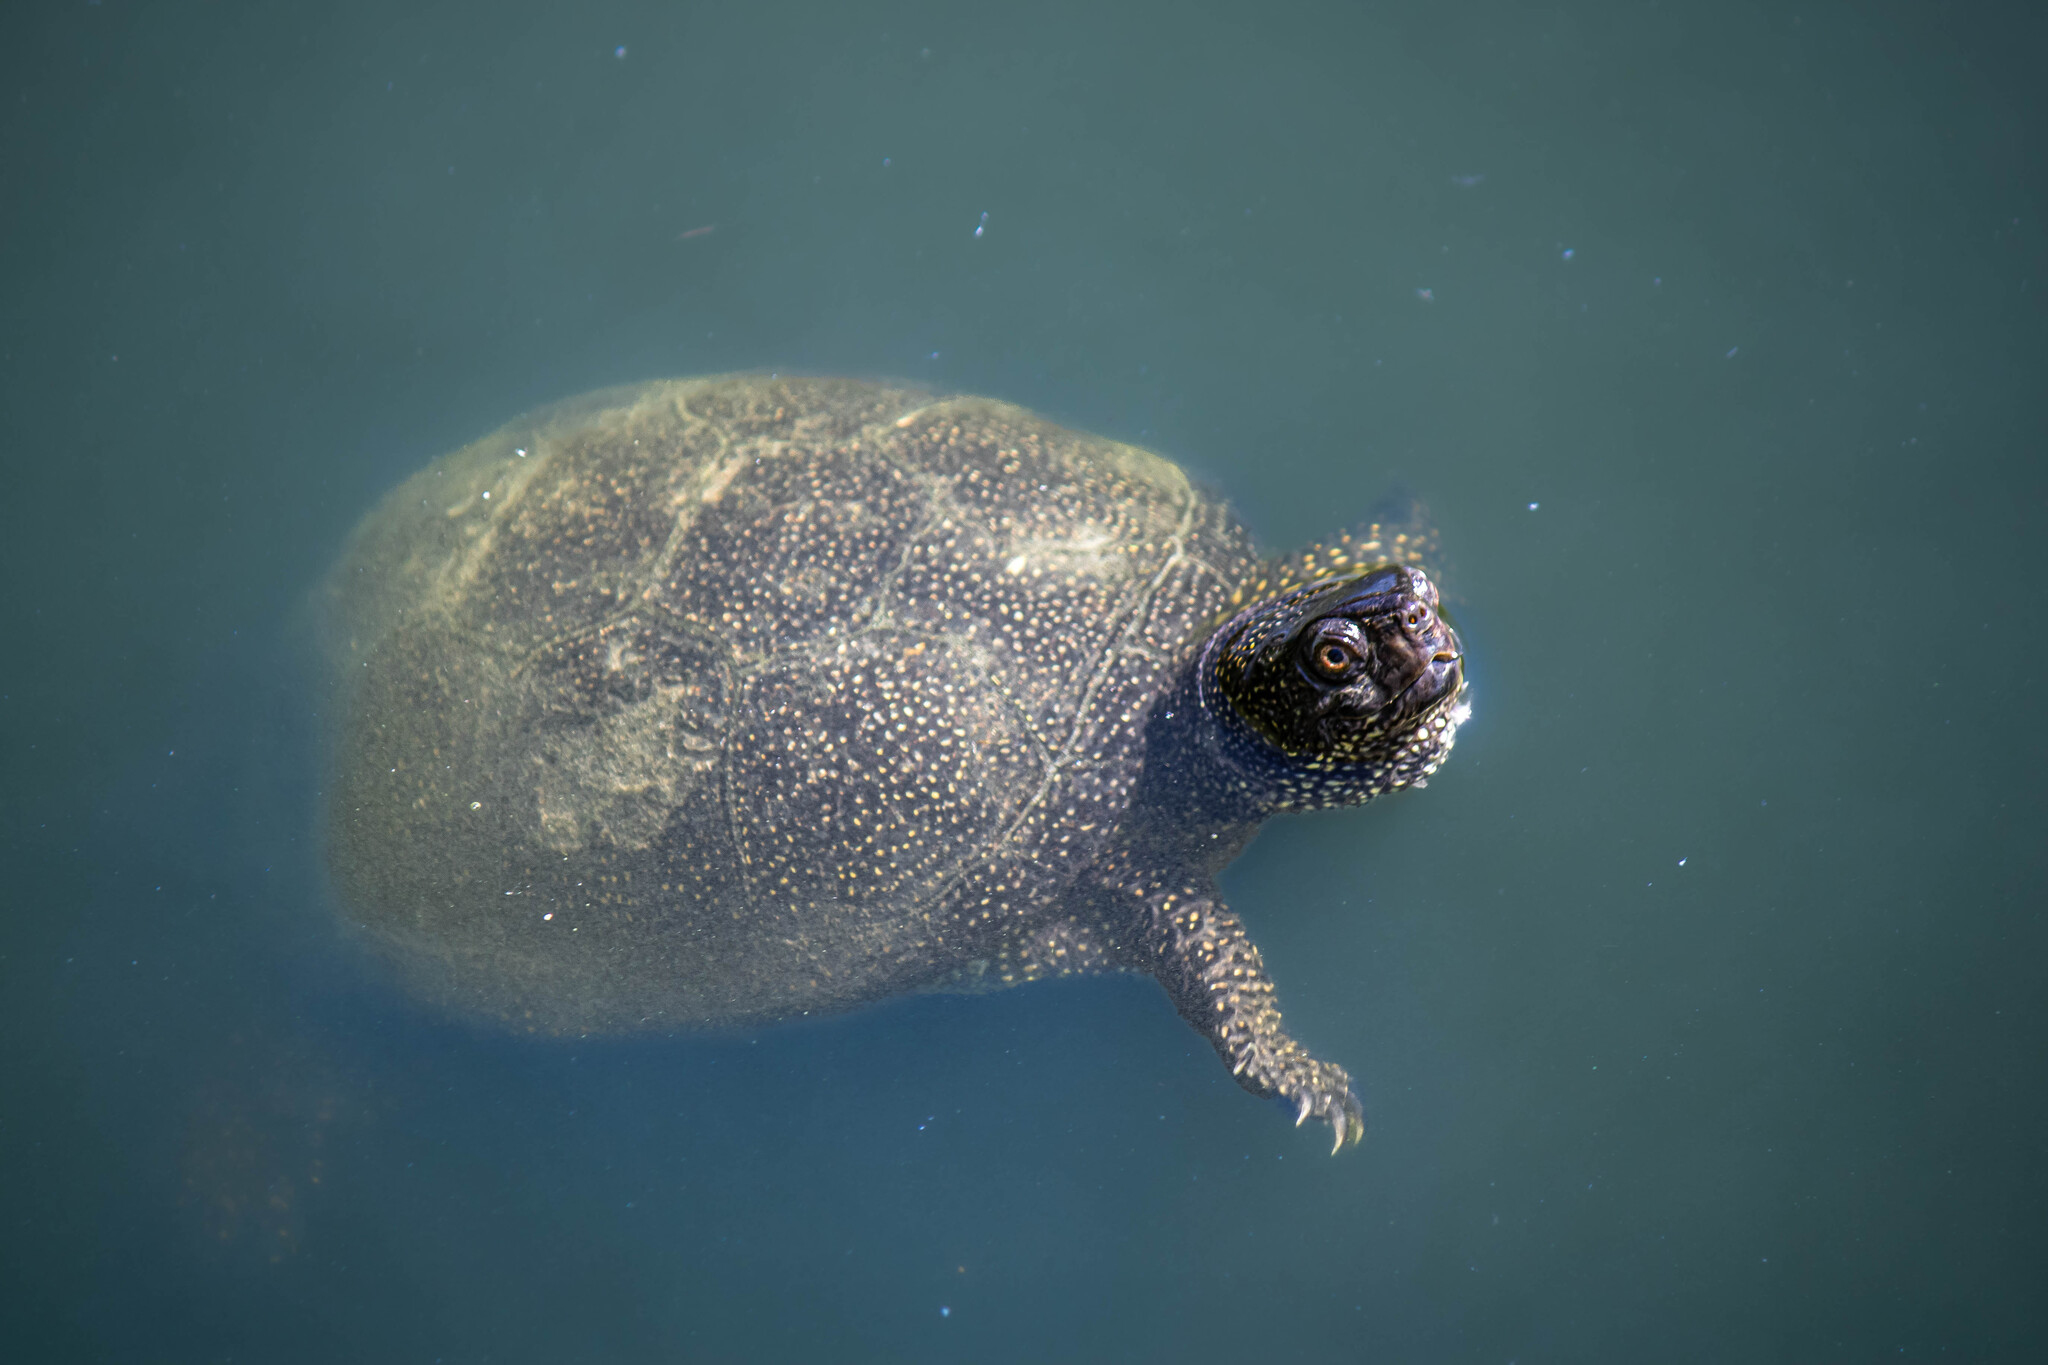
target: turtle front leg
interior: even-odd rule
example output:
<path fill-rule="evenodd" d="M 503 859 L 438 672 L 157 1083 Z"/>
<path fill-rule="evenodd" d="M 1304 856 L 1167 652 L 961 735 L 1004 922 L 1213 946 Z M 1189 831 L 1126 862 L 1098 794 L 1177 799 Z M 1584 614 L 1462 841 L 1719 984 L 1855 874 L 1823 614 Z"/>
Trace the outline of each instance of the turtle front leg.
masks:
<path fill-rule="evenodd" d="M 1334 1133 L 1333 1153 L 1363 1137 L 1363 1113 L 1343 1068 L 1318 1060 L 1284 1032 L 1272 982 L 1240 920 L 1207 891 L 1191 887 L 1175 891 L 1137 889 L 1150 902 L 1145 932 L 1151 947 L 1149 967 L 1168 993 L 1180 1014 L 1209 1040 L 1243 1087 L 1256 1094 L 1281 1096 L 1295 1107 L 1297 1127 L 1311 1117 L 1329 1121 Z"/>

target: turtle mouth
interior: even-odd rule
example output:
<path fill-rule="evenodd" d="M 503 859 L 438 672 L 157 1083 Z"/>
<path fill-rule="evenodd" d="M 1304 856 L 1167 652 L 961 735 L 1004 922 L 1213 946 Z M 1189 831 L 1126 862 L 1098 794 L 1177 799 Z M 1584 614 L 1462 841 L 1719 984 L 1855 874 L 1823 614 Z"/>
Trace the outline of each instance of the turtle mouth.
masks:
<path fill-rule="evenodd" d="M 1443 700 L 1456 695 L 1462 683 L 1462 654 L 1453 641 L 1436 650 L 1428 662 L 1392 701 L 1392 708 L 1405 719 L 1418 717 Z"/>
<path fill-rule="evenodd" d="M 1371 623 L 1378 686 L 1386 700 L 1382 705 L 1385 729 L 1396 732 L 1407 729 L 1457 694 L 1463 683 L 1463 650 L 1456 632 L 1440 615 L 1426 613 L 1422 622 L 1415 623 L 1406 603 L 1401 610 L 1382 614 Z"/>

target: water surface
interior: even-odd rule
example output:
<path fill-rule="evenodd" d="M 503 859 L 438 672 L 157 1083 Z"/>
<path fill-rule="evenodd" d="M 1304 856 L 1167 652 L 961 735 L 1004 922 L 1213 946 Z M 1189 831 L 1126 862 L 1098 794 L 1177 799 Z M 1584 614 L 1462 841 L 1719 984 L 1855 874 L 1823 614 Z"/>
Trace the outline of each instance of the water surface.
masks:
<path fill-rule="evenodd" d="M 1365 1359 L 1389 1361 L 2031 1359 L 2041 1350 L 2042 905 L 2043 221 L 2042 21 L 2018 7 L 1649 5 L 1473 6 L 104 5 L 13 6 L 0 21 L 1 818 L 9 886 L 0 968 L 0 1330 L 22 1360 Z M 1373 1127 L 1343 1158 L 1237 1088 L 1146 980 L 1074 980 L 987 998 L 937 997 L 740 1037 L 530 1042 L 432 1015 L 381 981 L 339 934 L 317 854 L 319 707 L 300 667 L 301 603 L 355 521 L 398 478 L 519 411 L 602 384 L 752 367 L 889 376 L 1004 398 L 1168 454 L 1226 493 L 1276 549 L 1347 524 L 1396 484 L 1426 499 L 1443 531 L 1450 601 L 1471 652 L 1476 717 L 1428 792 L 1271 826 L 1224 882 L 1261 944 L 1297 1035 L 1355 1073 Z"/>

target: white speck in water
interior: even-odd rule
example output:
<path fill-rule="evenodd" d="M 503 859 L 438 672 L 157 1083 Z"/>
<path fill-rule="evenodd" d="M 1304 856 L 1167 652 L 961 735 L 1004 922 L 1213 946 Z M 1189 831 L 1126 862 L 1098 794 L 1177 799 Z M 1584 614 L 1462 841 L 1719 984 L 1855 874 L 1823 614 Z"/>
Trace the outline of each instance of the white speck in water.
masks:
<path fill-rule="evenodd" d="M 515 452 L 518 457 L 523 458 L 527 457 L 528 453 L 527 449 L 523 448 L 515 448 Z"/>
<path fill-rule="evenodd" d="M 1573 259 L 1575 252 L 1573 248 L 1565 248 L 1561 254 L 1561 258 L 1567 262 Z"/>
<path fill-rule="evenodd" d="M 977 238 L 983 237 L 986 224 L 988 220 L 988 213 L 985 211 L 981 213 L 979 223 L 975 229 L 973 235 Z"/>
<path fill-rule="evenodd" d="M 1528 510 L 1533 511 L 1538 510 L 1540 505 L 1538 502 L 1533 501 L 1527 504 Z"/>
<path fill-rule="evenodd" d="M 1681 867 L 1685 866 L 1688 860 L 1685 858 L 1680 858 L 1677 865 Z"/>
<path fill-rule="evenodd" d="M 553 917 L 553 912 L 547 912 L 543 914 L 543 922 L 551 921 Z"/>
<path fill-rule="evenodd" d="M 1027 563 L 1027 556 L 1019 555 L 1010 560 L 1006 565 L 1006 572 L 1012 575 L 1021 574 Z"/>
<path fill-rule="evenodd" d="M 1735 357 L 1739 351 L 1739 346 L 1732 346 L 1724 355 L 1724 359 L 1731 359 Z"/>
<path fill-rule="evenodd" d="M 615 48 L 613 54 L 615 59 L 622 60 L 626 58 L 628 50 L 626 46 L 620 45 Z"/>
<path fill-rule="evenodd" d="M 941 1306 L 939 1311 L 941 1318 L 950 1318 L 950 1306 Z"/>

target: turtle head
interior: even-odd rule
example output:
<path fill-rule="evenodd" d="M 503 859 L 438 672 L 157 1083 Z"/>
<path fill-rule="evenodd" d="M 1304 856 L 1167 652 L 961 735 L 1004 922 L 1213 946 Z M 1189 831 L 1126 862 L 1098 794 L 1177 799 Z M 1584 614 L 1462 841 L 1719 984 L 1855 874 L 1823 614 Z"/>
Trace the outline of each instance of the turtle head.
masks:
<path fill-rule="evenodd" d="M 1437 587 L 1420 569 L 1389 564 L 1354 575 L 1304 584 L 1239 613 L 1215 633 L 1204 652 L 1203 681 L 1207 705 L 1225 709 L 1225 727 L 1238 732 L 1238 750 L 1277 781 L 1282 806 L 1346 805 L 1424 781 L 1444 758 L 1466 713 L 1462 651 L 1458 635 L 1441 613 Z"/>

